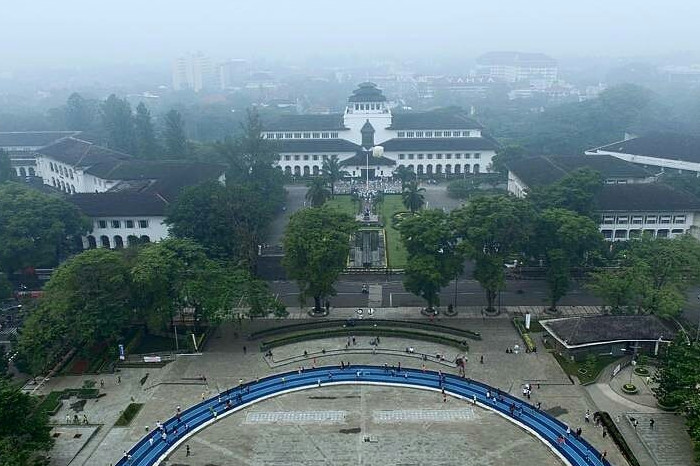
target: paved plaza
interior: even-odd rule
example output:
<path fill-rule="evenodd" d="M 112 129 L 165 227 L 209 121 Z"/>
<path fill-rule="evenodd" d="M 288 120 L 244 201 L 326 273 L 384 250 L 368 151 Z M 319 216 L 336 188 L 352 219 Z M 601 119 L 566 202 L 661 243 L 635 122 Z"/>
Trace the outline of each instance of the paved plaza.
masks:
<path fill-rule="evenodd" d="M 518 427 L 486 411 L 452 399 L 443 404 L 441 396 L 410 389 L 347 386 L 322 388 L 273 398 L 224 419 L 192 438 L 189 444 L 195 455 L 185 460 L 183 449 L 174 454 L 169 464 L 249 464 L 262 465 L 287 464 L 523 464 L 560 464 L 547 448 Z M 272 320 L 244 324 L 243 328 L 226 325 L 213 334 L 203 355 L 182 356 L 163 368 L 124 369 L 119 373 L 120 385 L 115 375 L 104 376 L 106 397 L 88 401 L 83 409 L 91 424 L 100 427 L 72 461 L 70 465 L 110 465 L 158 421 L 174 416 L 176 406 L 186 407 L 244 381 L 314 363 L 314 359 L 303 359 L 303 353 L 345 348 L 346 339 L 338 338 L 299 343 L 274 349 L 274 359 L 297 358 L 295 362 L 278 366 L 264 358 L 244 336 L 253 328 L 280 324 Z M 505 317 L 450 319 L 448 324 L 481 332 L 484 340 L 471 341 L 466 375 L 518 396 L 525 382 L 533 385 L 532 403 L 542 402 L 542 408 L 574 428 L 582 426 L 583 436 L 601 451 L 606 450 L 612 464 L 626 464 L 609 438 L 603 438 L 602 430 L 584 422 L 585 411 L 603 409 L 618 417 L 620 427 L 644 464 L 664 465 L 664 447 L 651 455 L 658 441 L 679 446 L 674 451 L 689 452 L 690 445 L 679 416 L 657 424 L 657 430 L 650 436 L 635 435 L 625 417 L 629 413 L 647 413 L 655 411 L 619 395 L 606 382 L 585 388 L 571 382 L 549 353 L 507 354 L 504 349 L 520 342 L 516 331 Z M 358 364 L 401 364 L 405 367 L 420 367 L 423 361 L 404 355 L 371 354 L 368 337 L 357 337 L 357 346 L 338 354 L 315 358 L 316 365 L 339 364 L 341 360 Z M 416 352 L 439 353 L 453 359 L 459 351 L 433 343 L 383 338 L 382 348 L 401 350 L 413 345 Z M 145 405 L 129 427 L 112 427 L 119 414 L 132 400 Z M 100 375 L 80 377 L 56 377 L 43 390 L 81 386 L 83 379 L 100 379 Z M 60 437 L 54 455 L 56 465 L 68 464 L 63 459 L 75 445 L 66 446 Z M 454 369 L 428 361 L 426 368 L 457 373 Z M 53 420 L 63 424 L 67 413 L 65 406 Z M 144 386 L 139 381 L 148 373 Z M 478 362 L 483 354 L 484 364 Z"/>

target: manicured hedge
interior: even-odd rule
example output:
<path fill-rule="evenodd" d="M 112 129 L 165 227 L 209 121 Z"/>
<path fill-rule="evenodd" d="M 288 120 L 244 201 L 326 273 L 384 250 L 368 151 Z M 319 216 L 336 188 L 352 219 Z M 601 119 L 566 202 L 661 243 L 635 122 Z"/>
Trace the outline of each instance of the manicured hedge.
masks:
<path fill-rule="evenodd" d="M 622 454 L 627 460 L 630 466 L 640 466 L 640 464 L 631 450 L 629 446 L 615 424 L 610 416 L 607 412 L 597 412 L 596 414 L 599 416 L 603 425 L 614 442 L 618 447 Z"/>
<path fill-rule="evenodd" d="M 249 338 L 253 340 L 286 333 L 318 329 L 331 329 L 335 328 L 346 329 L 355 329 L 364 327 L 379 328 L 409 328 L 454 335 L 475 340 L 481 340 L 480 333 L 447 326 L 415 321 L 405 321 L 382 319 L 353 319 L 353 326 L 348 326 L 348 320 L 335 319 L 331 320 L 325 320 L 313 321 L 270 328 L 252 333 Z"/>
<path fill-rule="evenodd" d="M 343 328 L 303 332 L 290 335 L 276 339 L 261 342 L 260 347 L 262 352 L 277 347 L 298 342 L 337 337 L 345 337 L 363 335 L 405 338 L 438 343 L 448 345 L 459 349 L 463 351 L 468 351 L 469 346 L 464 339 L 458 339 L 450 336 L 416 331 L 412 330 L 400 329 L 365 327 L 352 327 L 351 329 Z"/>
<path fill-rule="evenodd" d="M 99 389 L 93 388 L 81 388 L 79 389 L 67 389 L 59 391 L 53 391 L 46 395 L 38 407 L 38 409 L 42 410 L 51 416 L 56 413 L 62 404 L 62 400 L 75 396 L 79 399 L 93 399 L 99 397 Z"/>
<path fill-rule="evenodd" d="M 121 427 L 129 425 L 132 420 L 139 412 L 143 405 L 142 403 L 130 403 L 127 407 L 116 421 L 115 426 Z"/>
<path fill-rule="evenodd" d="M 522 338 L 525 344 L 527 349 L 531 352 L 536 351 L 536 345 L 533 339 L 530 334 L 525 328 L 523 322 L 516 318 L 515 317 L 512 321 Z"/>

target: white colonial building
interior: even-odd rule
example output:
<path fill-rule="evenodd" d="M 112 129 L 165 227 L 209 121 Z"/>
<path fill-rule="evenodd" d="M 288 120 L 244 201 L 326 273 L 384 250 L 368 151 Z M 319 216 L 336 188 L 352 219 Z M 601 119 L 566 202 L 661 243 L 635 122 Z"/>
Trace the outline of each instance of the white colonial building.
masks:
<path fill-rule="evenodd" d="M 142 242 L 156 242 L 168 237 L 168 228 L 165 223 L 166 209 L 177 197 L 184 187 L 212 180 L 225 181 L 225 167 L 218 164 L 175 161 L 150 161 L 136 159 L 131 155 L 111 150 L 75 137 L 66 137 L 36 151 L 36 172 L 44 184 L 71 195 L 67 198 L 92 220 L 92 230 L 82 238 L 85 249 L 99 247 L 120 248 Z"/>
<path fill-rule="evenodd" d="M 385 95 L 372 83 L 361 83 L 349 98 L 344 114 L 302 115 L 285 115 L 275 120 L 264 123 L 264 138 L 275 141 L 280 158 L 279 167 L 288 175 L 309 176 L 321 173 L 324 160 L 336 156 L 352 177 L 362 178 L 391 177 L 397 167 L 406 166 L 418 175 L 441 176 L 491 172 L 497 144 L 494 140 L 482 134 L 482 127 L 459 109 L 443 109 L 427 112 L 405 113 L 394 113 L 388 108 Z M 368 157 L 369 150 L 376 146 L 383 147 L 383 157 Z"/>
<path fill-rule="evenodd" d="M 42 148 L 51 144 L 62 138 L 78 135 L 80 132 L 72 131 L 29 131 L 25 132 L 0 132 L 0 149 L 8 154 L 9 158 L 17 176 L 22 178 L 33 177 L 37 176 L 35 153 Z"/>
<path fill-rule="evenodd" d="M 587 168 L 597 171 L 603 176 L 604 184 L 596 199 L 599 216 L 599 228 L 606 240 L 617 241 L 632 239 L 648 234 L 655 237 L 673 237 L 688 233 L 700 239 L 700 200 L 691 194 L 657 182 L 655 177 L 647 170 L 639 166 L 608 155 L 597 156 L 541 156 L 523 159 L 508 163 L 508 191 L 519 198 L 524 198 L 531 188 L 553 183 L 578 169 Z"/>
<path fill-rule="evenodd" d="M 626 135 L 624 140 L 586 151 L 586 155 L 608 155 L 652 169 L 657 173 L 663 172 L 676 173 L 693 173 L 700 178 L 700 137 L 670 133 L 654 133 L 642 136 Z"/>

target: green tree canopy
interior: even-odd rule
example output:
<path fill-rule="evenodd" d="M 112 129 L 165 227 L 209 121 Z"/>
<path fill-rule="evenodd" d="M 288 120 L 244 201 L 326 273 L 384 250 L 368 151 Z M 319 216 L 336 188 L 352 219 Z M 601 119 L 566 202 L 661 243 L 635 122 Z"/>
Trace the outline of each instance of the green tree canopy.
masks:
<path fill-rule="evenodd" d="M 403 220 L 399 225 L 399 230 L 404 244 L 408 253 L 408 263 L 405 270 L 404 284 L 407 290 L 425 299 L 429 308 L 439 304 L 438 295 L 441 288 L 445 286 L 461 272 L 463 260 L 461 252 L 457 249 L 455 237 L 449 215 L 440 210 L 433 209 L 422 211 L 409 218 Z"/>
<path fill-rule="evenodd" d="M 291 217 L 284 235 L 284 247 L 285 253 L 283 264 L 289 277 L 297 281 L 300 291 L 300 299 L 313 298 L 315 303 L 314 308 L 319 312 L 322 308 L 322 299 L 335 294 L 334 283 L 346 265 L 350 247 L 350 236 L 357 228 L 356 224 L 350 216 L 325 207 L 303 209 L 294 213 Z"/>
<path fill-rule="evenodd" d="M 40 373 L 63 349 L 73 346 L 87 352 L 93 344 L 116 337 L 132 318 L 131 280 L 128 267 L 121 253 L 105 249 L 94 249 L 78 254 L 58 267 L 45 287 L 39 306 L 26 320 L 19 339 L 19 348 L 33 373 Z"/>
<path fill-rule="evenodd" d="M 412 181 L 406 185 L 402 193 L 402 201 L 405 207 L 414 213 L 422 208 L 425 204 L 425 198 L 423 194 L 426 188 L 421 188 L 416 181 Z"/>
<path fill-rule="evenodd" d="M 347 175 L 347 171 L 343 170 L 341 166 L 337 155 L 332 155 L 331 157 L 326 159 L 323 161 L 322 170 L 323 175 L 328 181 L 330 185 L 331 189 L 331 197 L 334 197 L 335 192 L 334 190 L 336 182 L 341 180 Z"/>
<path fill-rule="evenodd" d="M 503 289 L 505 284 L 504 260 L 512 253 L 522 251 L 530 239 L 535 216 L 531 205 L 526 201 L 509 196 L 500 195 L 479 197 L 473 199 L 463 207 L 452 212 L 452 216 L 457 236 L 461 241 L 460 246 L 467 256 L 475 261 L 474 277 L 485 289 L 489 312 L 494 310 L 494 303 L 497 292 Z"/>
<path fill-rule="evenodd" d="M 179 111 L 173 109 L 165 114 L 163 122 L 164 126 L 163 133 L 163 137 L 165 144 L 166 156 L 170 158 L 183 158 L 189 155 L 189 147 L 185 131 L 185 123 Z"/>
<path fill-rule="evenodd" d="M 80 235 L 89 229 L 89 222 L 74 205 L 55 195 L 46 195 L 19 183 L 0 183 L 0 268 L 9 273 L 25 267 L 53 267 L 75 250 L 77 246 L 71 237 Z"/>
<path fill-rule="evenodd" d="M 154 159 L 159 157 L 162 151 L 158 143 L 153 125 L 150 112 L 142 101 L 136 108 L 136 114 L 134 118 L 135 133 L 137 153 L 141 158 Z"/>
<path fill-rule="evenodd" d="M 107 135 L 107 144 L 110 148 L 130 154 L 136 154 L 137 150 L 134 121 L 130 104 L 125 99 L 121 99 L 112 93 L 101 106 L 101 115 L 102 123 Z"/>
<path fill-rule="evenodd" d="M 15 170 L 12 166 L 10 158 L 8 154 L 2 149 L 0 149 L 0 183 L 8 181 L 15 181 L 17 178 Z"/>
<path fill-rule="evenodd" d="M 547 264 L 547 279 L 549 287 L 551 309 L 555 309 L 558 302 L 568 291 L 570 284 L 571 267 L 582 265 L 592 251 L 601 250 L 603 243 L 603 238 L 596 223 L 590 218 L 562 208 L 549 208 L 540 213 L 536 221 L 535 234 L 532 242 L 537 255 L 544 258 Z"/>
<path fill-rule="evenodd" d="M 604 184 L 599 172 L 585 168 L 574 171 L 555 183 L 544 186 L 534 187 L 527 197 L 536 207 L 543 210 L 549 208 L 564 208 L 592 218 L 597 216 L 596 197 Z"/>
<path fill-rule="evenodd" d="M 94 126 L 97 113 L 97 108 L 96 101 L 83 98 L 79 93 L 72 93 L 67 100 L 65 108 L 65 120 L 66 128 L 70 130 L 85 131 L 92 129 Z"/>
<path fill-rule="evenodd" d="M 401 182 L 402 191 L 405 189 L 409 181 L 416 179 L 416 175 L 414 171 L 404 165 L 400 165 L 397 169 L 394 170 L 393 175 L 394 177 L 399 179 Z"/>
<path fill-rule="evenodd" d="M 332 193 L 328 190 L 326 179 L 321 177 L 314 177 L 308 184 L 308 190 L 305 197 L 311 207 L 320 207 L 331 197 Z"/>
<path fill-rule="evenodd" d="M 34 459 L 37 453 L 43 451 L 47 451 L 53 446 L 53 440 L 50 434 L 51 430 L 48 417 L 43 410 L 37 409 L 38 399 L 22 392 L 19 388 L 6 379 L 0 377 L 0 466 L 14 466 L 35 465 Z"/>

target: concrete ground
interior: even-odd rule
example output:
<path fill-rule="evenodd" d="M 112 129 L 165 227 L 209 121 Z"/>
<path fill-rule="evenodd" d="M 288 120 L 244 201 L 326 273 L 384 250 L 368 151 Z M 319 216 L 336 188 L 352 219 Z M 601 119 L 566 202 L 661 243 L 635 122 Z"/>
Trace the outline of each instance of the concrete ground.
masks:
<path fill-rule="evenodd" d="M 201 432 L 189 442 L 195 456 L 186 463 L 183 451 L 174 452 L 171 464 L 284 464 L 402 464 L 559 464 L 543 444 L 538 444 L 529 434 L 481 409 L 462 411 L 470 407 L 451 399 L 445 404 L 433 394 L 406 389 L 343 387 L 329 387 L 271 399 Z M 90 421 L 102 427 L 76 456 L 70 465 L 107 465 L 114 462 L 156 422 L 174 415 L 176 406 L 186 407 L 231 386 L 269 373 L 292 369 L 298 365 L 271 368 L 252 343 L 243 337 L 252 330 L 252 326 L 271 325 L 274 321 L 244 323 L 243 328 L 225 325 L 211 338 L 206 352 L 198 356 L 182 356 L 164 368 L 121 370 L 121 385 L 114 376 L 105 377 L 105 397 L 86 404 L 84 410 Z M 580 386 L 572 384 L 549 353 L 505 354 L 505 348 L 520 343 L 513 326 L 504 318 L 465 318 L 451 320 L 449 324 L 481 332 L 484 340 L 471 342 L 467 375 L 514 394 L 520 394 L 523 383 L 535 385 L 531 401 L 575 428 L 582 427 L 584 436 L 600 450 L 606 450 L 613 464 L 626 464 L 608 437 L 603 439 L 600 431 L 584 423 L 584 413 L 598 409 L 591 396 Z M 393 364 L 420 368 L 422 361 L 400 355 L 358 354 L 351 348 L 339 356 L 318 357 L 316 365 L 337 364 L 342 360 L 354 363 Z M 274 349 L 275 358 L 302 357 L 304 350 L 345 348 L 345 339 L 330 339 Z M 417 352 L 444 352 L 449 359 L 457 354 L 456 350 L 429 343 L 386 338 L 381 341 L 382 348 L 404 349 L 412 345 Z M 145 404 L 129 427 L 112 427 L 119 414 L 131 401 Z M 43 390 L 81 385 L 83 377 L 62 377 L 51 380 Z M 357 337 L 357 348 L 370 348 L 368 337 Z M 454 371 L 443 366 L 428 362 L 428 369 Z M 54 456 L 58 458 L 65 447 L 59 438 Z M 60 414 L 53 421 L 65 423 L 65 414 Z M 150 376 L 142 387 L 139 381 L 147 372 Z M 303 365 L 310 366 L 314 361 L 308 358 Z M 206 383 L 198 379 L 201 374 L 207 377 Z M 483 354 L 484 364 L 477 362 Z"/>

